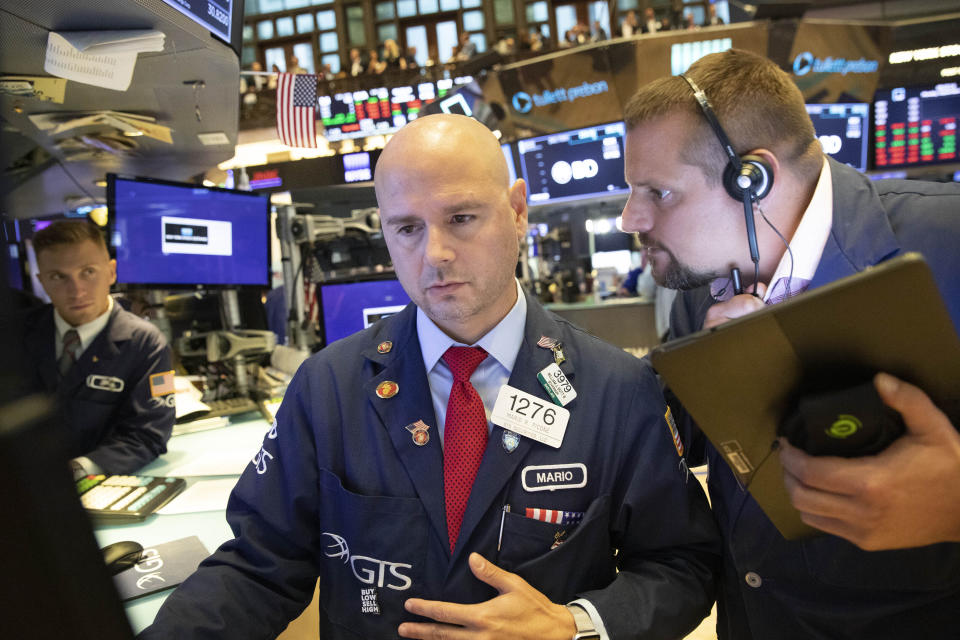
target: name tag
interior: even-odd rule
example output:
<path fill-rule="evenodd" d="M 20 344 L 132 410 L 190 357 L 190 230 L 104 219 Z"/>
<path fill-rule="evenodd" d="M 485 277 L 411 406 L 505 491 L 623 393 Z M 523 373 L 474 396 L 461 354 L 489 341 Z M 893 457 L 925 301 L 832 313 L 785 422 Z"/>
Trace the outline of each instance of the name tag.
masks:
<path fill-rule="evenodd" d="M 86 379 L 86 385 L 93 389 L 101 390 L 118 393 L 123 391 L 125 384 L 123 379 L 116 377 L 97 374 L 90 374 Z"/>
<path fill-rule="evenodd" d="M 522 469 L 522 487 L 529 492 L 580 488 L 586 486 L 587 480 L 587 470 L 585 465 L 581 463 L 573 463 L 569 464 L 529 466 Z"/>
<path fill-rule="evenodd" d="M 508 385 L 503 385 L 500 390 L 490 420 L 499 426 L 552 447 L 559 448 L 562 443 L 570 412 L 547 401 Z"/>
<path fill-rule="evenodd" d="M 565 407 L 570 402 L 577 397 L 577 393 L 560 368 L 556 363 L 552 363 L 537 374 L 538 379 L 552 399 L 558 404 Z"/>

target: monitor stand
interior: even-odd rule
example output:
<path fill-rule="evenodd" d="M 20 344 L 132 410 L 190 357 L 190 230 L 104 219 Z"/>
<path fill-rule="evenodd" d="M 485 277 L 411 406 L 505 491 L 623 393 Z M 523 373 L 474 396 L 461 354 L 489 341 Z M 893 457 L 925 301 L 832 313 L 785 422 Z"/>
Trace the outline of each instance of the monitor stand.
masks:
<path fill-rule="evenodd" d="M 220 292 L 220 300 L 223 317 L 228 331 L 241 328 L 241 320 L 236 289 L 225 289 Z M 244 355 L 240 354 L 233 357 L 236 377 L 236 387 L 237 395 L 244 396 L 249 396 L 249 384 Z"/>

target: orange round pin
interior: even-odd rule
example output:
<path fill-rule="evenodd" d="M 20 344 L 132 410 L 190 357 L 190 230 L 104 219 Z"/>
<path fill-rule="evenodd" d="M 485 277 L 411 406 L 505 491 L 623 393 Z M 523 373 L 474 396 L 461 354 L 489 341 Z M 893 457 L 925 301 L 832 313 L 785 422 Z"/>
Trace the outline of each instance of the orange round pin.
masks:
<path fill-rule="evenodd" d="M 390 352 L 393 346 L 391 341 L 382 341 L 377 347 L 377 351 L 381 354 L 385 354 Z"/>
<path fill-rule="evenodd" d="M 393 397 L 397 394 L 399 387 L 397 383 L 392 381 L 384 381 L 377 386 L 376 391 L 377 396 L 384 399 Z"/>

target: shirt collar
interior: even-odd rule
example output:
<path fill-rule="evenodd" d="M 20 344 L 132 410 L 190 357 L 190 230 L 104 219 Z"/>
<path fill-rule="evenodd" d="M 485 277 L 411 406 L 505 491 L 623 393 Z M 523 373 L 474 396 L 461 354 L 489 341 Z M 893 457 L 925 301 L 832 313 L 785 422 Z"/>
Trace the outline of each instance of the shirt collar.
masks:
<path fill-rule="evenodd" d="M 832 177 L 829 162 L 824 158 L 821 172 L 812 197 L 790 242 L 792 259 L 789 251 L 784 252 L 768 285 L 764 300 L 766 302 L 778 287 L 776 285 L 782 280 L 789 279 L 798 285 L 793 288 L 802 290 L 813 277 L 819 263 L 832 226 L 833 200 Z M 711 293 L 716 300 L 723 301 L 733 296 L 733 287 L 729 278 L 722 277 L 714 280 L 710 285 Z"/>
<path fill-rule="evenodd" d="M 426 371 L 431 371 L 450 346 L 480 346 L 498 361 L 506 370 L 511 372 L 523 341 L 527 309 L 527 304 L 519 282 L 515 280 L 517 291 L 517 300 L 505 317 L 493 328 L 472 345 L 465 345 L 454 340 L 447 335 L 418 307 L 417 312 L 417 331 Z"/>
<path fill-rule="evenodd" d="M 106 311 L 96 318 L 84 324 L 74 327 L 64 320 L 57 310 L 54 308 L 54 320 L 57 332 L 58 341 L 62 341 L 64 334 L 71 329 L 75 329 L 80 337 L 81 346 L 85 348 L 105 327 L 110 317 L 114 304 L 112 296 L 108 296 L 108 305 Z"/>

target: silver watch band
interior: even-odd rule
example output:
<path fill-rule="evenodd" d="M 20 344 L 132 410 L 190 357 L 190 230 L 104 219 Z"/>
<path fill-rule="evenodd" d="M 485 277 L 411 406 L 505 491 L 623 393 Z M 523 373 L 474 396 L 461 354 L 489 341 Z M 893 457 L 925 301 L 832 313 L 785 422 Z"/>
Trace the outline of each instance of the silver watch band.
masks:
<path fill-rule="evenodd" d="M 585 609 L 575 604 L 570 604 L 566 606 L 573 616 L 577 630 L 571 640 L 577 640 L 600 639 L 600 634 L 596 629 L 591 617 Z"/>

